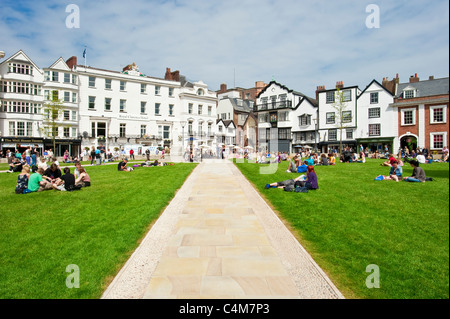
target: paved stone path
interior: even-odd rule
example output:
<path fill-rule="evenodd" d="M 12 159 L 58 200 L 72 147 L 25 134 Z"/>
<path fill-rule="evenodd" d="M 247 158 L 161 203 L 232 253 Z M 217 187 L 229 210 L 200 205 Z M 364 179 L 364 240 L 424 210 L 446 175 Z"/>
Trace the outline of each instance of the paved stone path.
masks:
<path fill-rule="evenodd" d="M 237 298 L 343 298 L 343 296 L 234 165 L 228 161 L 203 161 L 192 173 L 137 249 L 107 289 L 102 298 L 222 298 L 226 299 Z"/>

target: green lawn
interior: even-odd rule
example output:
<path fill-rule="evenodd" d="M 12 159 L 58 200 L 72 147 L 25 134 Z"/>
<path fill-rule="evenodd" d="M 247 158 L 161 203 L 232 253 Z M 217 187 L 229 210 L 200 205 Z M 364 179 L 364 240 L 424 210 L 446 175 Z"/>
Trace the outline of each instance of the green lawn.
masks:
<path fill-rule="evenodd" d="M 50 191 L 20 195 L 14 193 L 17 174 L 0 173 L 0 199 L 2 206 L 0 217 L 0 298 L 99 298 L 104 290 L 126 261 L 154 222 L 194 168 L 194 164 L 178 164 L 174 166 L 139 168 L 130 173 L 117 172 L 117 165 L 93 166 L 85 166 L 92 179 L 92 187 L 73 192 L 64 192 Z M 68 289 L 65 284 L 67 276 L 66 267 L 72 264 L 78 265 L 80 272 L 80 289 Z"/>
<path fill-rule="evenodd" d="M 265 184 L 292 178 L 300 175 L 286 173 L 287 162 L 280 164 L 276 173 L 269 175 L 259 174 L 260 164 L 242 163 L 235 164 L 277 212 L 290 226 L 302 244 L 347 298 L 449 298 L 449 163 L 437 163 L 422 165 L 427 175 L 434 178 L 434 182 L 414 183 L 387 181 L 373 181 L 378 174 L 388 175 L 389 168 L 380 166 L 381 160 L 368 160 L 366 164 L 356 163 L 339 163 L 335 166 L 316 167 L 320 190 L 304 193 L 286 192 L 280 189 L 264 189 Z M 365 280 L 372 272 L 366 272 L 366 267 L 371 264 L 378 265 L 380 272 L 380 288 L 367 289 Z M 404 168 L 404 176 L 411 176 L 412 168 L 406 163 Z"/>

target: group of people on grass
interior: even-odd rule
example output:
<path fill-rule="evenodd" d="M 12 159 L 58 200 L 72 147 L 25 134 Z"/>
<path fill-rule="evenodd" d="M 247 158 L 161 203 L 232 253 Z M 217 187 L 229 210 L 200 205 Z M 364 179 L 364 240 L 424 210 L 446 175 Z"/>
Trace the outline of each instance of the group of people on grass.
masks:
<path fill-rule="evenodd" d="M 125 158 L 120 162 L 118 164 L 118 171 L 129 172 L 133 171 L 135 167 L 151 167 L 160 166 L 173 165 L 173 163 L 169 164 L 168 164 L 164 162 L 160 162 L 157 160 L 152 161 L 148 160 L 146 162 L 139 164 L 141 165 L 137 164 L 133 165 L 133 167 L 128 166 L 128 160 L 129 159 Z"/>
<path fill-rule="evenodd" d="M 22 167 L 18 177 L 15 190 L 16 194 L 25 194 L 33 192 L 39 192 L 47 190 L 71 191 L 80 189 L 83 187 L 88 187 L 91 185 L 91 181 L 90 177 L 84 168 L 82 167 L 80 162 L 75 162 L 75 169 L 73 175 L 69 167 L 64 167 L 62 175 L 61 169 L 55 161 L 48 166 L 43 157 L 40 164 L 37 168 L 35 172 L 32 172 L 30 166 L 26 164 Z"/>
<path fill-rule="evenodd" d="M 305 192 L 309 190 L 315 190 L 319 188 L 314 166 L 321 165 L 326 166 L 331 165 L 335 165 L 335 157 L 333 153 L 327 155 L 323 154 L 319 157 L 317 153 L 309 155 L 302 163 L 300 154 L 296 154 L 291 158 L 288 157 L 288 166 L 287 173 L 306 173 L 306 175 L 301 175 L 293 179 L 270 183 L 265 185 L 265 189 L 274 188 L 282 188 L 288 191 Z M 425 171 L 420 166 L 421 163 L 426 163 L 424 155 L 419 152 L 415 159 L 407 158 L 405 159 L 413 169 L 412 176 L 403 176 L 403 170 L 402 168 L 404 164 L 401 157 L 396 158 L 393 154 L 389 154 L 387 160 L 379 165 L 390 167 L 389 175 L 379 175 L 375 180 L 393 180 L 397 182 L 401 181 L 412 182 L 424 182 L 432 179 L 426 177 Z M 365 155 L 362 149 L 360 153 L 360 159 L 355 158 L 356 154 L 348 154 L 350 151 L 347 147 L 341 156 L 340 161 L 345 163 L 352 162 L 365 162 Z M 280 162 L 278 153 L 274 160 L 275 164 Z M 260 163 L 268 164 L 273 162 L 261 161 Z M 447 154 L 443 154 L 448 156 L 448 150 Z"/>
<path fill-rule="evenodd" d="M 390 168 L 389 175 L 380 175 L 375 178 L 375 180 L 393 180 L 397 182 L 402 180 L 408 182 L 423 182 L 428 181 L 424 170 L 420 166 L 421 162 L 416 159 L 408 160 L 408 162 L 413 169 L 412 175 L 408 177 L 403 177 L 403 170 L 402 166 L 404 165 L 401 158 L 397 159 L 391 153 L 388 160 L 379 165 L 384 166 L 389 166 Z"/>

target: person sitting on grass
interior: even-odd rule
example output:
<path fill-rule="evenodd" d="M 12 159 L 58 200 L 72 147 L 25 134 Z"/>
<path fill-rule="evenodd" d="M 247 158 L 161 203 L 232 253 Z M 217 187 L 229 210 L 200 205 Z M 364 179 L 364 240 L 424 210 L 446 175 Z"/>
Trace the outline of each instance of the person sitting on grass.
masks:
<path fill-rule="evenodd" d="M 304 181 L 299 180 L 296 184 L 296 186 L 304 187 L 309 190 L 316 190 L 319 188 L 318 183 L 317 176 L 314 169 L 314 166 L 310 165 L 307 167 L 307 171 L 306 180 Z"/>
<path fill-rule="evenodd" d="M 52 185 L 55 190 L 64 191 L 70 191 L 74 190 L 75 186 L 75 177 L 72 173 L 71 175 L 70 168 L 65 166 L 64 171 L 64 175 L 63 175 L 55 181 L 56 182 Z"/>
<path fill-rule="evenodd" d="M 390 169 L 389 176 L 386 176 L 385 180 L 393 180 L 397 182 L 399 182 L 401 179 L 402 181 L 402 173 L 403 175 L 402 167 L 399 166 L 397 161 L 394 161 Z"/>
<path fill-rule="evenodd" d="M 57 179 L 61 177 L 61 171 L 55 163 L 54 163 L 44 172 L 44 176 L 48 177 L 47 181 L 48 180 L 52 183 L 54 183 Z"/>
<path fill-rule="evenodd" d="M 118 171 L 130 172 L 133 169 L 128 167 L 127 166 L 128 161 L 125 157 L 125 159 L 121 161 L 118 165 Z"/>
<path fill-rule="evenodd" d="M 288 170 L 285 172 L 292 173 L 290 172 L 295 173 L 297 172 L 297 166 L 296 164 L 297 156 L 296 154 L 292 160 L 289 160 Z"/>
<path fill-rule="evenodd" d="M 389 154 L 389 156 L 388 160 L 384 162 L 381 164 L 379 165 L 382 166 L 387 166 L 391 167 L 393 162 L 396 161 L 397 161 L 395 157 L 394 158 L 393 154 Z"/>
<path fill-rule="evenodd" d="M 300 173 L 307 172 L 308 161 L 306 160 L 305 159 L 304 163 L 297 168 L 297 173 Z"/>
<path fill-rule="evenodd" d="M 302 187 L 306 187 L 308 189 L 318 189 L 317 175 L 316 174 L 314 170 L 314 166 L 310 165 L 307 167 L 307 171 L 306 180 L 302 181 L 304 175 L 301 175 L 294 179 L 285 180 L 280 182 L 276 182 L 269 184 L 265 184 L 265 189 L 274 188 L 281 188 L 290 187 L 294 188 L 296 186 Z"/>
<path fill-rule="evenodd" d="M 329 164 L 329 160 L 326 154 L 321 154 L 319 163 L 316 165 L 328 166 Z"/>
<path fill-rule="evenodd" d="M 328 156 L 329 165 L 335 165 L 335 158 L 333 154 L 331 153 L 329 153 Z"/>
<path fill-rule="evenodd" d="M 364 163 L 365 163 L 365 154 L 362 150 L 360 153 L 360 160 L 357 162 Z"/>
<path fill-rule="evenodd" d="M 74 164 L 75 168 L 74 173 L 73 173 L 76 179 L 80 176 L 80 168 L 82 168 L 81 163 L 79 161 L 75 161 Z"/>
<path fill-rule="evenodd" d="M 75 183 L 76 186 L 87 187 L 91 186 L 91 182 L 90 177 L 83 167 L 78 168 L 79 176 L 80 177 L 76 178 Z"/>
<path fill-rule="evenodd" d="M 23 168 L 23 166 L 27 163 L 18 158 L 14 158 L 11 164 L 8 165 L 10 166 L 8 172 L 8 173 L 19 172 L 21 172 Z"/>
<path fill-rule="evenodd" d="M 18 177 L 16 186 L 15 191 L 16 194 L 23 194 L 24 192 L 28 187 L 28 183 L 30 175 L 30 166 L 26 165 L 24 165 L 22 170 Z"/>
<path fill-rule="evenodd" d="M 424 164 L 426 163 L 426 159 L 424 155 L 423 156 L 422 152 L 419 152 L 416 157 L 416 159 L 420 164 Z"/>
<path fill-rule="evenodd" d="M 40 160 L 37 166 L 39 167 L 37 168 L 41 168 L 45 171 L 44 172 L 46 171 L 48 167 L 47 163 L 45 159 L 45 157 L 40 157 Z"/>
<path fill-rule="evenodd" d="M 30 192 L 39 192 L 52 189 L 52 186 L 50 182 L 46 180 L 44 180 L 43 173 L 44 175 L 44 171 L 42 168 L 38 168 L 36 172 L 30 175 L 28 183 L 28 187 L 27 191 Z"/>
<path fill-rule="evenodd" d="M 425 182 L 426 178 L 426 175 L 424 171 L 420 166 L 419 168 L 419 162 L 416 160 L 413 160 L 409 161 L 410 166 L 413 167 L 413 171 L 412 175 L 408 177 L 404 177 L 403 180 L 409 182 Z"/>

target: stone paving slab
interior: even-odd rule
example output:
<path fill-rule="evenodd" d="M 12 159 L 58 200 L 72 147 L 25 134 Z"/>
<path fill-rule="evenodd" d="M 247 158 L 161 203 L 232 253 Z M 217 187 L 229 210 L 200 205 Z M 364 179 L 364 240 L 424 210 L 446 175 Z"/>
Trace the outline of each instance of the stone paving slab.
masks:
<path fill-rule="evenodd" d="M 146 298 L 150 299 L 173 298 L 195 299 L 204 298 L 246 299 L 297 298 L 343 298 L 343 296 L 256 191 L 231 162 L 206 161 L 197 166 L 131 257 L 104 293 L 103 298 Z"/>

